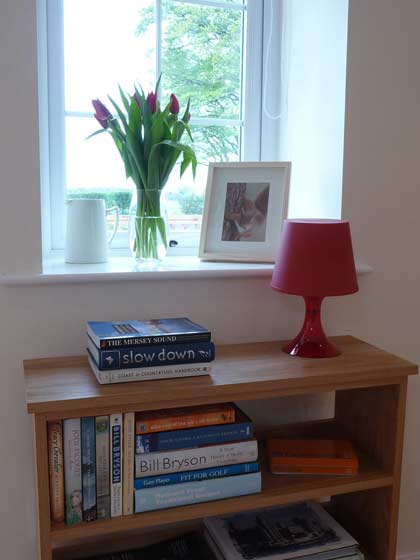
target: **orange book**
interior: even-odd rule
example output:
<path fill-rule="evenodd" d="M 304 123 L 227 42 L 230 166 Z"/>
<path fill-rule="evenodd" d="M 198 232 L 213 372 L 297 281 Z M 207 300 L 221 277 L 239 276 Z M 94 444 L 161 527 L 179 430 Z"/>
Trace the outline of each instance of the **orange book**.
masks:
<path fill-rule="evenodd" d="M 236 414 L 235 406 L 230 402 L 225 404 L 217 404 L 202 406 L 188 407 L 176 409 L 168 409 L 156 411 L 144 412 L 136 413 L 136 435 L 158 432 L 194 428 L 222 424 L 227 424 L 235 422 Z"/>
<path fill-rule="evenodd" d="M 357 455 L 353 447 L 352 443 L 346 440 L 284 439 L 270 439 L 268 443 L 269 462 L 271 472 L 276 474 L 287 473 L 318 474 L 345 474 L 350 475 L 357 474 L 359 463 Z"/>

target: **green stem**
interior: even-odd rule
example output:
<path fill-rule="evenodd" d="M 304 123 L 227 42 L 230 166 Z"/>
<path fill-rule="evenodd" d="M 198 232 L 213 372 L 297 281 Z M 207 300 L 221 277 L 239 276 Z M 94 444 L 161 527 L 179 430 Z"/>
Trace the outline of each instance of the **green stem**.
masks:
<path fill-rule="evenodd" d="M 147 190 L 143 188 L 137 188 L 137 208 L 135 218 L 135 234 L 134 247 L 135 257 L 141 259 L 159 259 L 158 248 L 161 239 L 166 248 L 167 240 L 164 220 L 161 215 L 161 207 L 160 202 L 161 190 Z"/>

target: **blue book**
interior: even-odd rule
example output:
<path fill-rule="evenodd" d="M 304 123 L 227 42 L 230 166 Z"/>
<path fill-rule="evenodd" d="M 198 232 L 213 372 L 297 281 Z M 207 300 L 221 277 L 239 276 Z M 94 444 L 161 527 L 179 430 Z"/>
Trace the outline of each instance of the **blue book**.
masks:
<path fill-rule="evenodd" d="M 237 422 L 231 424 L 227 424 L 194 428 L 136 435 L 136 454 L 170 451 L 181 449 L 185 449 L 211 445 L 221 444 L 229 442 L 249 440 L 253 438 L 253 431 L 254 427 L 252 421 L 240 409 L 236 409 L 236 416 Z"/>
<path fill-rule="evenodd" d="M 201 342 L 182 344 L 160 344 L 135 348 L 115 349 L 108 350 L 98 348 L 88 336 L 88 349 L 93 359 L 99 370 L 116 370 L 132 368 L 157 367 L 155 366 L 203 363 L 213 361 L 215 357 L 215 350 L 213 342 Z"/>
<path fill-rule="evenodd" d="M 96 444 L 95 440 L 96 432 L 96 428 L 95 417 L 83 417 L 81 420 L 81 436 L 82 458 L 82 483 L 83 521 L 91 521 L 96 520 L 97 515 L 96 506 Z"/>
<path fill-rule="evenodd" d="M 261 492 L 261 472 L 256 472 L 232 477 L 191 482 L 180 484 L 139 490 L 135 490 L 135 513 L 139 513 L 143 512 L 217 500 Z"/>
<path fill-rule="evenodd" d="M 187 318 L 165 318 L 142 321 L 131 321 L 119 322 L 115 321 L 105 322 L 98 322 L 92 321 L 87 323 L 87 331 L 89 336 L 99 349 L 109 349 L 133 347 L 147 345 L 198 342 L 206 342 L 210 341 L 211 335 L 207 329 L 195 323 Z"/>
<path fill-rule="evenodd" d="M 211 479 L 252 473 L 260 471 L 258 462 L 247 462 L 249 463 L 238 464 L 211 468 L 179 473 L 141 478 L 134 480 L 134 486 L 135 490 L 139 490 L 156 487 Z"/>

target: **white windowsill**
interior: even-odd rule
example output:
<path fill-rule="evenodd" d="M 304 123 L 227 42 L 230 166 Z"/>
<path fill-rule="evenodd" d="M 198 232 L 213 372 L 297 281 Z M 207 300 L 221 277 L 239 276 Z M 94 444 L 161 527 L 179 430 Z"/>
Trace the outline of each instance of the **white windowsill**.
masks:
<path fill-rule="evenodd" d="M 201 261 L 196 257 L 168 257 L 157 265 L 139 265 L 130 257 L 116 257 L 110 259 L 108 263 L 94 264 L 68 264 L 57 258 L 44 262 L 42 273 L 25 275 L 0 275 L 0 285 L 25 285 L 78 283 L 155 280 L 208 278 L 223 277 L 270 277 L 273 270 L 273 264 L 222 262 L 207 262 Z M 369 265 L 356 264 L 357 274 L 367 274 L 373 270 Z"/>

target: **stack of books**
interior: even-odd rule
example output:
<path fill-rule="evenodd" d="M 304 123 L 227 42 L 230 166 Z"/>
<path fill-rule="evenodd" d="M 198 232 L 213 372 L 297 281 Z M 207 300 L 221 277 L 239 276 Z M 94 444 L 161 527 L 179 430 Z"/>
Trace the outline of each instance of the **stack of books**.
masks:
<path fill-rule="evenodd" d="M 364 560 L 357 541 L 319 504 L 315 502 L 302 502 L 275 508 L 237 514 L 230 516 L 205 519 L 206 539 L 217 560 L 247 560 L 251 559 L 278 560 L 300 559 L 305 560 Z"/>
<path fill-rule="evenodd" d="M 87 327 L 89 364 L 99 383 L 103 384 L 147 380 L 208 375 L 211 371 L 211 363 L 215 357 L 215 349 L 211 339 L 211 332 L 187 318 L 169 318 L 144 321 L 112 322 L 88 322 Z"/>
<path fill-rule="evenodd" d="M 162 411 L 117 413 L 108 416 L 74 418 L 48 422 L 50 493 L 52 521 L 69 525 L 124 515 L 254 493 L 261 491 L 261 475 L 259 471 L 257 442 L 253 437 L 253 425 L 250 419 L 232 403 L 219 404 Z"/>
<path fill-rule="evenodd" d="M 282 439 L 276 438 L 268 441 L 268 448 L 270 471 L 274 474 L 308 474 L 331 475 L 357 475 L 359 467 L 359 460 L 352 443 L 346 440 L 302 439 Z"/>
<path fill-rule="evenodd" d="M 253 422 L 233 403 L 218 405 L 213 405 L 153 413 L 139 413 L 136 417 L 135 500 L 135 513 L 256 493 L 261 491 L 261 475 L 258 462 L 258 443 L 253 437 Z"/>

